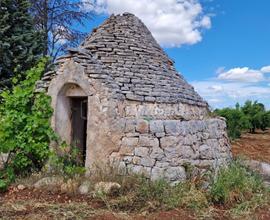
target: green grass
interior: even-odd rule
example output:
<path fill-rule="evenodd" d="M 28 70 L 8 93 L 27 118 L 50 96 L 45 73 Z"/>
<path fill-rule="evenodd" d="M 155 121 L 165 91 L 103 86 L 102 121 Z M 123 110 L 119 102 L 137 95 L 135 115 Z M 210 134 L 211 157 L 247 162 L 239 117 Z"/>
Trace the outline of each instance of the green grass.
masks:
<path fill-rule="evenodd" d="M 230 164 L 228 168 L 223 168 L 212 185 L 210 191 L 210 199 L 215 203 L 230 205 L 235 203 L 239 203 L 247 201 L 251 199 L 254 195 L 263 193 L 265 190 L 262 179 L 256 174 L 250 171 L 238 161 L 235 161 Z"/>

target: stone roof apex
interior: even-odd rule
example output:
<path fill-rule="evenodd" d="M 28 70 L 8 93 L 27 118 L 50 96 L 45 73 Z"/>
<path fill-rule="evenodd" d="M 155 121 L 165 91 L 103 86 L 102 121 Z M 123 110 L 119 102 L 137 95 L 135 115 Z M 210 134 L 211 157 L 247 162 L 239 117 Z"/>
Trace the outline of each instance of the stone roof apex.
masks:
<path fill-rule="evenodd" d="M 99 65 L 102 69 L 102 78 L 104 78 L 104 72 L 106 72 L 105 85 L 112 85 L 115 94 L 123 99 L 146 102 L 167 103 L 183 103 L 205 107 L 209 105 L 195 92 L 193 87 L 186 82 L 182 75 L 175 70 L 174 63 L 167 55 L 155 40 L 151 33 L 141 20 L 131 13 L 124 13 L 121 15 L 112 15 L 97 28 L 95 28 L 92 32 L 77 49 L 71 49 L 68 55 L 60 59 L 63 63 L 67 57 L 71 57 L 79 63 L 88 67 L 85 69 L 91 69 L 93 65 Z"/>

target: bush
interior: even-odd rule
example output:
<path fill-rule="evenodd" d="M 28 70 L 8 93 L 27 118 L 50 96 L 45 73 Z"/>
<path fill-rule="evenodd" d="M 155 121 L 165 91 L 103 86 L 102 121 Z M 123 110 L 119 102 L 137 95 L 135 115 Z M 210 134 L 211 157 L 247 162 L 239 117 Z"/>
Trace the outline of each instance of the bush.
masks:
<path fill-rule="evenodd" d="M 53 151 L 50 153 L 48 166 L 49 164 L 49 171 L 52 175 L 53 174 L 61 175 L 67 178 L 72 178 L 76 176 L 82 176 L 86 171 L 85 167 L 80 163 L 82 162 L 78 159 L 79 157 L 79 152 L 77 148 L 75 147 L 71 147 L 63 143 L 60 145 L 63 152 L 59 153 L 60 152 L 57 153 Z"/>
<path fill-rule="evenodd" d="M 235 139 L 240 138 L 241 134 L 242 131 L 249 128 L 249 123 L 248 119 L 244 114 L 239 108 L 233 109 L 229 108 L 226 108 L 222 109 L 213 111 L 220 116 L 226 118 L 227 122 L 227 127 L 228 135 L 231 139 Z"/>
<path fill-rule="evenodd" d="M 219 174 L 211 187 L 210 193 L 211 199 L 214 203 L 227 204 L 240 203 L 249 200 L 257 193 L 261 193 L 264 189 L 262 179 L 257 175 L 251 172 L 238 161 L 235 161 L 230 164 L 228 168 L 221 169 Z"/>
<path fill-rule="evenodd" d="M 44 71 L 47 60 L 43 59 L 37 66 L 26 72 L 27 76 L 25 80 L 14 86 L 11 91 L 5 91 L 1 93 L 0 116 L 0 153 L 4 153 L 8 154 L 8 158 L 4 165 L 4 168 L 17 175 L 24 174 L 34 169 L 41 169 L 49 155 L 49 143 L 54 137 L 54 133 L 50 126 L 50 118 L 53 112 L 50 106 L 50 97 L 43 93 L 34 94 L 36 80 L 39 80 Z M 0 179 L 3 181 L 10 182 L 6 178 L 11 175 L 1 175 Z M 2 171 L 4 174 L 6 171 Z"/>
<path fill-rule="evenodd" d="M 8 188 L 9 184 L 15 180 L 15 176 L 13 170 L 13 169 L 8 167 L 4 170 L 0 171 L 0 192 L 4 191 Z"/>

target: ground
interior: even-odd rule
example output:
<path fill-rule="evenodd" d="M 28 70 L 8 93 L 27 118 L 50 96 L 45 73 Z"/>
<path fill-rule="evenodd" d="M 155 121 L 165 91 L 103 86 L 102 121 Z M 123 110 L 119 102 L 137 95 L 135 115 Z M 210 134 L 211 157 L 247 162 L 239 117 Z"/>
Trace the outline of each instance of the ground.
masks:
<path fill-rule="evenodd" d="M 241 139 L 237 140 L 232 143 L 232 147 L 233 155 L 236 156 L 245 156 L 252 159 L 270 163 L 270 129 L 269 129 L 265 131 L 258 131 L 257 130 L 255 134 L 246 133 L 242 135 Z"/>
<path fill-rule="evenodd" d="M 228 209 L 225 207 L 210 207 L 207 212 L 201 213 L 195 217 L 195 213 L 190 210 L 184 209 L 178 209 L 166 211 L 151 209 L 144 210 L 139 212 L 128 213 L 123 210 L 116 211 L 112 211 L 109 206 L 105 204 L 102 200 L 79 195 L 70 195 L 58 192 L 53 192 L 34 189 L 30 189 L 18 190 L 15 186 L 10 188 L 8 192 L 0 194 L 0 219 L 85 219 L 99 219 L 103 220 L 126 219 L 135 219 L 139 220 L 146 219 L 169 219 L 180 219 L 187 220 L 198 219 L 199 215 L 199 219 L 232 219 L 232 215 L 228 213 Z M 233 156 L 243 155 L 250 158 L 263 161 L 270 163 L 270 130 L 262 132 L 258 132 L 255 134 L 243 134 L 242 138 L 232 143 Z M 255 212 L 251 212 L 246 215 L 247 217 L 239 217 L 236 219 L 253 219 L 266 220 L 270 219 L 270 207 L 268 204 L 263 207 L 257 208 Z"/>

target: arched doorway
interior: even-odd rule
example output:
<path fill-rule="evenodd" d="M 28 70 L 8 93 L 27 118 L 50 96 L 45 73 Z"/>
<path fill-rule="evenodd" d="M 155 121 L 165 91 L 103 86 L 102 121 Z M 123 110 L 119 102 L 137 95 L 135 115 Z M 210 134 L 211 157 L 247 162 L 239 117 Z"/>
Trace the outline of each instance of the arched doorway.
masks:
<path fill-rule="evenodd" d="M 55 126 L 55 130 L 66 143 L 78 151 L 78 159 L 84 166 L 86 157 L 87 135 L 88 103 L 88 98 L 86 94 L 81 87 L 73 83 L 69 83 L 64 85 L 58 94 L 57 99 L 56 105 Z"/>

